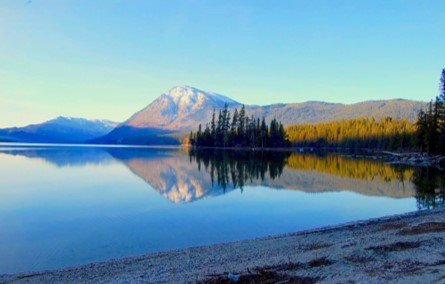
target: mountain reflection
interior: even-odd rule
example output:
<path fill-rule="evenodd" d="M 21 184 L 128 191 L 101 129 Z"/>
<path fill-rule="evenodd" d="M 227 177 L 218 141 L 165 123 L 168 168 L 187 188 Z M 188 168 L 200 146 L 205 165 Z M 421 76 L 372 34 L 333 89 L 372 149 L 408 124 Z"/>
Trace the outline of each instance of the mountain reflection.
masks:
<path fill-rule="evenodd" d="M 62 168 L 76 166 L 80 167 L 89 165 L 102 166 L 119 161 L 163 196 L 175 203 L 186 203 L 227 193 L 237 189 L 242 191 L 245 186 L 261 186 L 281 190 L 296 190 L 312 193 L 318 193 L 331 191 L 350 191 L 364 195 L 397 198 L 415 197 L 419 209 L 436 208 L 444 205 L 444 189 L 445 179 L 443 174 L 434 169 L 398 167 L 369 159 L 354 159 L 335 154 L 316 155 L 282 151 L 239 151 L 193 150 L 173 148 L 117 148 L 61 147 L 0 147 L 1 154 L 27 157 L 33 159 L 42 159 L 46 162 Z"/>
<path fill-rule="evenodd" d="M 336 154 L 318 155 L 289 152 L 270 152 L 199 150 L 200 151 L 191 150 L 189 154 L 191 162 L 196 162 L 199 172 L 203 168 L 209 175 L 213 185 L 216 180 L 216 184 L 224 189 L 237 187 L 242 188 L 245 184 L 256 185 L 261 185 L 277 189 L 295 189 L 311 193 L 333 191 L 351 191 L 366 195 L 399 198 L 410 197 L 414 195 L 415 190 L 411 181 L 414 170 L 409 168 L 397 167 L 368 159 L 356 159 L 346 158 Z"/>
<path fill-rule="evenodd" d="M 44 160 L 44 161 L 60 168 L 69 167 L 82 167 L 88 165 L 106 165 L 113 161 L 111 156 L 101 148 L 89 147 L 58 147 L 36 146 L 31 147 L 27 146 L 25 147 L 0 147 L 0 153 L 16 156 L 21 156 L 29 158 L 40 159 Z"/>

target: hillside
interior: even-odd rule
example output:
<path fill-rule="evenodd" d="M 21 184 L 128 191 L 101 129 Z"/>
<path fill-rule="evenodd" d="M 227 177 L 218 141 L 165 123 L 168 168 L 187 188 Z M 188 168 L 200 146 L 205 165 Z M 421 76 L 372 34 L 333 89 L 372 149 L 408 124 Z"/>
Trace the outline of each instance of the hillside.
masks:
<path fill-rule="evenodd" d="M 0 129 L 0 141 L 7 142 L 48 143 L 83 143 L 87 140 L 105 135 L 117 126 L 117 123 L 107 120 L 90 120 L 82 118 L 76 118 L 60 116 L 54 119 L 38 124 L 29 125 L 24 127 L 17 127 Z"/>
<path fill-rule="evenodd" d="M 199 124 L 205 124 L 210 122 L 214 108 L 217 112 L 227 104 L 231 112 L 235 108 L 241 109 L 242 104 L 228 97 L 216 93 L 204 91 L 193 87 L 185 86 L 178 86 L 161 95 L 146 107 L 137 112 L 106 136 L 89 141 L 93 143 L 126 144 L 179 144 L 179 140 L 171 135 L 187 134 L 191 131 L 196 131 Z M 399 99 L 392 100 L 367 101 L 349 105 L 345 104 L 310 101 L 302 103 L 276 104 L 264 106 L 245 105 L 247 116 L 264 117 L 269 121 L 275 118 L 286 126 L 300 124 L 325 122 L 362 117 L 373 117 L 377 120 L 387 117 L 399 118 L 405 118 L 411 121 L 415 121 L 418 111 L 426 104 L 424 102 Z"/>

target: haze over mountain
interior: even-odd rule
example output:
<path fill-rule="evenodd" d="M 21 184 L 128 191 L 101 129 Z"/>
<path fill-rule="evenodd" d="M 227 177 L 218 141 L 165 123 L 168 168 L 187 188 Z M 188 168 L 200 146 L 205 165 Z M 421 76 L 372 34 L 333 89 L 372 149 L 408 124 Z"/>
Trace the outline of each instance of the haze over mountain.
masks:
<path fill-rule="evenodd" d="M 168 134 L 180 133 L 184 134 L 197 130 L 199 124 L 204 125 L 210 121 L 214 109 L 218 112 L 226 103 L 231 111 L 235 108 L 241 109 L 242 104 L 228 97 L 216 93 L 204 91 L 190 86 L 177 86 L 163 94 L 147 106 L 132 116 L 107 135 L 90 142 L 100 143 L 145 144 L 175 144 L 179 143 L 177 139 L 172 138 Z M 378 120 L 388 116 L 399 119 L 404 118 L 414 121 L 420 109 L 425 106 L 425 102 L 398 99 L 390 100 L 368 101 L 349 105 L 338 103 L 331 103 L 311 101 L 303 103 L 288 103 L 276 104 L 265 106 L 245 105 L 247 116 L 265 117 L 268 122 L 276 118 L 285 125 L 323 122 L 361 117 L 373 117 Z"/>
<path fill-rule="evenodd" d="M 83 143 L 88 140 L 107 134 L 119 124 L 108 120 L 92 120 L 80 118 L 65 117 L 61 116 L 54 119 L 38 124 L 29 125 L 24 127 L 17 127 L 0 129 L 0 141 L 13 142 L 48 143 Z"/>

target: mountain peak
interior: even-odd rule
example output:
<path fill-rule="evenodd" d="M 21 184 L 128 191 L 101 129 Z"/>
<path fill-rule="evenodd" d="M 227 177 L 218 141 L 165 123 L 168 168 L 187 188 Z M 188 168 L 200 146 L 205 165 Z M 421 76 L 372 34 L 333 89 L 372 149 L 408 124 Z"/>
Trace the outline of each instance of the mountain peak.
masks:
<path fill-rule="evenodd" d="M 175 86 L 170 89 L 166 94 L 170 96 L 185 95 L 198 92 L 202 90 L 200 90 L 191 86 L 185 85 L 178 85 L 180 86 Z"/>
<path fill-rule="evenodd" d="M 242 106 L 241 104 L 232 99 L 216 93 L 206 91 L 193 87 L 185 85 L 181 85 L 172 88 L 168 91 L 160 96 L 145 108 L 135 114 L 126 121 L 124 125 L 137 128 L 150 128 L 174 130 L 193 129 L 201 122 L 205 122 L 205 118 L 210 117 L 212 113 L 213 109 L 222 109 L 226 103 L 230 108 Z"/>
<path fill-rule="evenodd" d="M 189 105 L 187 106 L 198 104 L 198 105 L 202 104 L 206 100 L 210 100 L 219 103 L 226 103 L 230 105 L 235 104 L 240 104 L 232 99 L 219 94 L 207 91 L 202 90 L 197 88 L 185 85 L 179 85 L 181 86 L 176 86 L 172 88 L 166 93 L 163 95 L 172 99 L 175 104 L 179 106 L 182 105 Z"/>

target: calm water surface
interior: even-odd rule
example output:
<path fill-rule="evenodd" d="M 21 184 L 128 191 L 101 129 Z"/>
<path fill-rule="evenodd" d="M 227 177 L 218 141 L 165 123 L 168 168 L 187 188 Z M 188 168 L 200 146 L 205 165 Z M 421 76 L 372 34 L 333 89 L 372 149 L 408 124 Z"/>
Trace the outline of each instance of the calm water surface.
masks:
<path fill-rule="evenodd" d="M 67 147 L 41 146 L 16 146 L 1 144 L 0 152 L 0 274 L 58 268 L 122 257 L 175 249 L 233 241 L 291 232 L 363 219 L 436 207 L 443 205 L 443 188 L 437 191 L 437 184 L 443 183 L 442 176 L 429 169 L 400 168 L 368 159 L 352 159 L 339 155 L 328 154 L 324 155 L 278 152 L 250 152 L 189 151 L 182 149 Z"/>

